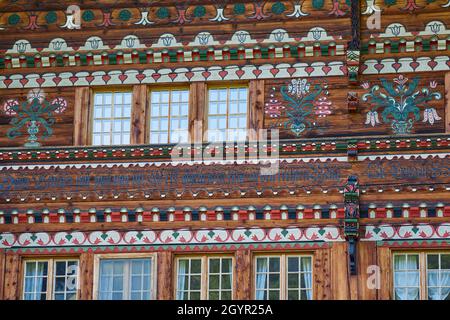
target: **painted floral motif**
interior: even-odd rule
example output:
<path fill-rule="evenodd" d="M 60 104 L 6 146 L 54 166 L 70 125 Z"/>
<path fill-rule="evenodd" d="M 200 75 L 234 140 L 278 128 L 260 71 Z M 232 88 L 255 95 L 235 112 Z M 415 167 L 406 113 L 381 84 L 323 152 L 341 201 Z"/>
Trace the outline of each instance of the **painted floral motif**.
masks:
<path fill-rule="evenodd" d="M 420 107 L 424 108 L 423 118 L 423 122 L 427 122 L 433 125 L 435 121 L 441 120 L 435 109 L 428 105 L 428 102 L 434 99 L 439 100 L 442 95 L 438 92 L 432 92 L 427 88 L 417 89 L 420 78 L 415 78 L 410 81 L 402 75 L 400 75 L 391 82 L 384 79 L 380 79 L 383 90 L 382 91 L 379 85 L 374 85 L 370 90 L 370 92 L 363 95 L 363 101 L 367 101 L 372 105 L 372 109 L 367 113 L 365 124 L 375 126 L 383 122 L 391 124 L 391 128 L 395 134 L 406 134 L 410 132 L 415 122 L 420 120 Z M 438 85 L 432 81 L 429 87 L 434 88 Z M 363 88 L 368 89 L 369 84 L 364 82 Z M 381 122 L 379 118 L 379 112 L 381 112 Z"/>
<path fill-rule="evenodd" d="M 331 112 L 332 103 L 328 100 L 328 84 L 317 84 L 313 85 L 306 79 L 292 79 L 290 83 L 286 86 L 281 87 L 280 92 L 284 100 L 281 104 L 277 101 L 273 101 L 266 106 L 266 112 L 273 118 L 277 118 L 283 116 L 287 117 L 287 120 L 280 120 L 273 126 L 278 127 L 283 126 L 298 137 L 318 124 L 314 120 L 316 117 L 323 118 L 332 113 Z M 281 111 L 279 115 L 277 111 Z"/>
<path fill-rule="evenodd" d="M 56 98 L 51 102 L 44 99 L 40 99 L 40 96 L 35 96 L 20 104 L 16 99 L 10 99 L 5 102 L 3 110 L 6 114 L 13 117 L 10 122 L 13 128 L 9 129 L 7 133 L 8 138 L 13 139 L 22 135 L 24 127 L 25 128 L 29 136 L 25 147 L 38 147 L 42 144 L 36 141 L 38 140 L 37 134 L 43 129 L 42 137 L 45 138 L 50 136 L 53 132 L 51 126 L 55 123 L 55 119 L 53 113 L 59 114 L 65 111 L 67 107 L 67 101 L 61 97 Z"/>

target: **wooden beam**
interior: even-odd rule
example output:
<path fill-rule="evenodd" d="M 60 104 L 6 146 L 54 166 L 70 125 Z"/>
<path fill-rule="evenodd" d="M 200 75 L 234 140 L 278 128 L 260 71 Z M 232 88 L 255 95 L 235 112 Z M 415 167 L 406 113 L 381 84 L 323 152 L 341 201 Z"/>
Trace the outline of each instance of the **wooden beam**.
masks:
<path fill-rule="evenodd" d="M 0 300 L 4 300 L 4 285 L 5 267 L 5 262 L 6 256 L 4 250 L 0 250 Z"/>
<path fill-rule="evenodd" d="M 235 253 L 235 265 L 234 269 L 235 273 L 234 282 L 234 300 L 248 300 L 252 299 L 252 290 L 253 286 L 252 275 L 252 255 L 251 251 L 246 249 L 247 250 L 237 250 Z"/>
<path fill-rule="evenodd" d="M 380 289 L 378 293 L 378 300 L 392 300 L 391 287 L 392 272 L 391 263 L 391 253 L 390 248 L 384 247 L 377 247 L 377 259 L 378 265 L 380 269 L 381 278 Z"/>
<path fill-rule="evenodd" d="M 83 146 L 89 144 L 89 124 L 90 126 L 89 114 L 91 99 L 91 91 L 89 87 L 76 87 L 75 90 L 74 120 L 74 133 L 73 142 L 75 146 Z"/>
<path fill-rule="evenodd" d="M 248 121 L 249 135 L 249 140 L 251 141 L 258 140 L 258 130 L 263 128 L 264 116 L 264 90 L 265 80 L 251 80 L 249 83 L 249 111 L 248 113 L 249 117 Z"/>
<path fill-rule="evenodd" d="M 94 285 L 93 281 L 94 275 L 94 254 L 91 252 L 87 252 L 80 255 L 80 286 L 79 291 L 80 289 L 79 298 L 81 300 L 93 300 L 93 289 Z"/>
<path fill-rule="evenodd" d="M 132 111 L 131 112 L 131 144 L 146 144 L 147 127 L 148 129 L 147 120 L 148 90 L 147 85 L 134 85 L 133 88 Z"/>
<path fill-rule="evenodd" d="M 347 300 L 350 298 L 348 277 L 349 277 L 348 263 L 347 248 L 347 242 L 337 242 L 333 244 L 331 250 L 331 277 L 333 297 L 331 297 L 335 300 Z"/>
<path fill-rule="evenodd" d="M 157 300 L 170 300 L 174 299 L 173 294 L 174 290 L 173 283 L 173 270 L 174 270 L 173 266 L 174 260 L 172 252 L 168 251 L 162 251 L 157 253 Z"/>
<path fill-rule="evenodd" d="M 9 252 L 5 255 L 6 259 L 5 264 L 4 284 L 3 299 L 6 300 L 19 300 L 19 289 L 20 285 L 19 283 L 20 261 L 20 257 L 17 253 Z"/>
<path fill-rule="evenodd" d="M 204 128 L 206 128 L 206 125 L 204 125 L 207 104 L 206 101 L 206 93 L 207 87 L 205 82 L 195 82 L 190 84 L 189 114 L 189 127 L 190 141 L 196 143 L 203 143 L 203 136 Z"/>
<path fill-rule="evenodd" d="M 450 72 L 447 72 L 445 75 L 445 131 L 446 133 L 450 133 Z"/>

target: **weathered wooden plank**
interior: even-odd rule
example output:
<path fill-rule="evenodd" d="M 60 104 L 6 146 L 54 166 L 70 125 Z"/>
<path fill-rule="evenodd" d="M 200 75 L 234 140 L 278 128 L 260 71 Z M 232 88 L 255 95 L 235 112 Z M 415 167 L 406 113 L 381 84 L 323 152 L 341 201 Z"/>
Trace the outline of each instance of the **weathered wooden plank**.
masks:
<path fill-rule="evenodd" d="M 331 253 L 330 247 L 325 249 L 320 249 L 315 251 L 314 256 L 314 266 L 313 270 L 314 278 L 314 286 L 313 284 L 314 298 L 316 300 L 325 300 L 332 299 L 331 284 L 331 279 L 330 275 L 331 269 L 331 263 L 330 259 Z"/>
<path fill-rule="evenodd" d="M 198 82 L 194 83 L 191 83 L 190 88 L 189 111 L 189 129 L 190 137 L 192 142 L 201 143 L 203 140 L 203 131 L 206 126 L 205 124 L 206 110 L 206 90 L 207 90 L 205 82 Z"/>
<path fill-rule="evenodd" d="M 248 300 L 252 299 L 252 288 L 254 287 L 253 283 L 252 272 L 252 254 L 250 250 L 237 250 L 235 253 L 235 265 L 234 288 L 234 299 L 239 300 Z"/>
<path fill-rule="evenodd" d="M 368 268 L 377 264 L 376 257 L 377 247 L 375 242 L 367 242 L 359 241 L 357 250 L 358 260 L 358 299 L 365 300 L 373 300 L 377 299 L 377 289 L 372 287 L 373 284 L 376 285 L 375 281 L 372 281 L 374 276 L 373 270 Z"/>
<path fill-rule="evenodd" d="M 6 256 L 4 250 L 0 249 L 0 300 L 4 300 L 4 287 L 5 269 Z"/>
<path fill-rule="evenodd" d="M 20 256 L 16 253 L 11 252 L 7 252 L 5 256 L 4 283 L 4 287 L 3 298 L 6 300 L 15 300 L 19 299 L 19 295 L 20 285 L 19 281 L 20 277 L 19 278 L 20 266 Z"/>
<path fill-rule="evenodd" d="M 249 139 L 250 141 L 254 140 L 258 140 L 258 130 L 263 128 L 264 116 L 264 94 L 265 86 L 264 88 L 265 80 L 253 80 L 249 82 L 249 106 L 248 119 Z"/>
<path fill-rule="evenodd" d="M 445 129 L 446 133 L 450 133 L 450 72 L 447 72 L 445 75 L 445 97 L 446 101 L 445 108 Z"/>
<path fill-rule="evenodd" d="M 333 243 L 331 250 L 331 273 L 332 291 L 333 293 L 332 298 L 336 300 L 347 300 L 350 298 L 348 272 L 347 246 L 347 242 Z"/>
<path fill-rule="evenodd" d="M 161 251 L 157 253 L 157 300 L 169 300 L 174 299 L 174 285 L 173 283 L 174 279 L 173 275 L 174 269 L 174 261 L 172 252 L 168 251 Z"/>
<path fill-rule="evenodd" d="M 89 144 L 89 123 L 90 125 L 89 116 L 89 111 L 91 100 L 91 93 L 89 87 L 79 87 L 75 89 L 74 121 L 74 136 L 73 140 L 75 146 L 81 146 Z"/>
<path fill-rule="evenodd" d="M 79 259 L 80 267 L 80 286 L 79 291 L 80 289 L 79 296 L 80 300 L 90 300 L 93 298 L 94 280 L 94 254 L 91 252 L 86 252 L 81 254 Z"/>
<path fill-rule="evenodd" d="M 377 258 L 378 266 L 380 267 L 381 277 L 380 289 L 378 293 L 378 299 L 383 300 L 388 300 L 392 299 L 391 287 L 392 279 L 391 253 L 390 248 L 386 247 L 377 247 Z"/>
<path fill-rule="evenodd" d="M 146 116 L 148 108 L 148 87 L 145 85 L 134 85 L 133 88 L 133 93 L 131 117 L 131 144 L 145 144 L 146 138 L 148 123 Z"/>

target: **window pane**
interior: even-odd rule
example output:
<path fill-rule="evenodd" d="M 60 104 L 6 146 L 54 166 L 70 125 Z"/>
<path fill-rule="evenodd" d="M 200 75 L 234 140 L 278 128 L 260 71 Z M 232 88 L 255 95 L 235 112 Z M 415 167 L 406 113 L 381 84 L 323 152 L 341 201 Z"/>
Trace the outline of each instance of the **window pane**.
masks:
<path fill-rule="evenodd" d="M 201 260 L 199 259 L 192 259 L 191 262 L 191 273 L 201 273 Z"/>
<path fill-rule="evenodd" d="M 111 92 L 107 93 L 96 93 L 94 99 L 94 110 L 92 144 L 96 145 L 129 144 L 129 134 L 131 122 L 131 106 L 132 94 L 129 92 Z M 126 137 L 125 133 L 129 133 Z"/>
<path fill-rule="evenodd" d="M 445 269 L 450 270 L 450 254 L 441 254 L 441 269 Z"/>
<path fill-rule="evenodd" d="M 209 266 L 210 264 L 209 272 L 212 273 L 220 273 L 220 259 L 209 259 Z"/>

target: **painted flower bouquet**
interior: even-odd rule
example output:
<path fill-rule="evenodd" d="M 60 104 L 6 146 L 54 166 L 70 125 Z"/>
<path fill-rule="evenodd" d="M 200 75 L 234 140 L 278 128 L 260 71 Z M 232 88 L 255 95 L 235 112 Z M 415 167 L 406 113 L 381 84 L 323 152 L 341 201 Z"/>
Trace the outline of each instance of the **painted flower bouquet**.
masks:
<path fill-rule="evenodd" d="M 390 123 L 394 133 L 399 135 L 410 133 L 414 123 L 420 120 L 421 107 L 424 109 L 423 116 L 423 122 L 427 122 L 433 125 L 435 121 L 441 120 L 435 109 L 429 106 L 428 102 L 434 99 L 438 100 L 442 98 L 440 92 L 431 92 L 429 88 L 424 88 L 417 90 L 419 78 L 415 78 L 410 81 L 401 74 L 399 77 L 390 82 L 385 79 L 380 79 L 383 90 L 377 85 L 372 86 L 369 93 L 364 94 L 362 97 L 363 101 L 367 101 L 372 105 L 372 109 L 366 114 L 366 125 L 376 126 L 381 123 L 379 116 L 379 112 L 381 112 L 381 120 L 385 123 Z M 431 88 L 436 88 L 437 83 L 433 81 L 429 83 Z M 367 82 L 362 85 L 364 89 L 369 89 L 370 85 Z"/>
<path fill-rule="evenodd" d="M 22 135 L 24 128 L 29 135 L 28 140 L 24 145 L 26 147 L 39 147 L 42 145 L 38 141 L 38 133 L 42 131 L 42 139 L 52 135 L 53 131 L 51 127 L 55 122 L 54 114 L 59 114 L 64 112 L 67 107 L 67 102 L 64 98 L 58 97 L 50 102 L 39 96 L 35 96 L 20 104 L 17 99 L 9 99 L 4 103 L 3 110 L 7 115 L 12 117 L 10 123 L 13 127 L 7 131 L 8 138 L 13 139 Z"/>

